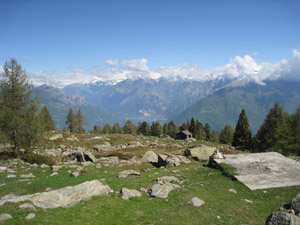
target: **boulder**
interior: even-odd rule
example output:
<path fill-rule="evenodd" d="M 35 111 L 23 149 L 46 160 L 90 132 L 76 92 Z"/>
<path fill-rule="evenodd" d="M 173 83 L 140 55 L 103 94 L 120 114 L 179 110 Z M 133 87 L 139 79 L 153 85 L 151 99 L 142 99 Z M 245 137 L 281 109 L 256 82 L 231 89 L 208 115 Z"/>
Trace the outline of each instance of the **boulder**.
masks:
<path fill-rule="evenodd" d="M 4 213 L 2 214 L 0 214 L 0 224 L 1 224 L 10 219 L 12 219 L 12 216 L 10 214 Z"/>
<path fill-rule="evenodd" d="M 117 178 L 125 178 L 129 176 L 139 176 L 141 175 L 140 172 L 132 170 L 127 170 L 119 172 L 117 176 L 119 177 Z"/>
<path fill-rule="evenodd" d="M 29 210 L 36 211 L 36 209 L 32 204 L 28 203 L 25 203 L 19 206 L 20 209 L 24 209 Z"/>
<path fill-rule="evenodd" d="M 215 147 L 211 147 L 204 145 L 203 145 L 200 147 L 190 148 L 184 151 L 185 156 L 191 156 L 197 160 L 200 161 L 208 161 L 210 157 L 214 152 L 216 149 Z"/>
<path fill-rule="evenodd" d="M 147 151 L 144 156 L 143 156 L 141 161 L 145 163 L 158 163 L 158 156 L 155 152 L 151 151 Z"/>
<path fill-rule="evenodd" d="M 40 167 L 43 168 L 49 168 L 49 165 L 43 164 L 41 164 Z"/>
<path fill-rule="evenodd" d="M 295 212 L 296 214 L 300 213 L 300 193 L 299 193 L 292 199 L 291 203 L 291 207 Z"/>
<path fill-rule="evenodd" d="M 84 162 L 79 163 L 84 167 L 86 166 L 90 166 L 94 165 L 92 162 L 88 161 Z"/>
<path fill-rule="evenodd" d="M 268 225 L 299 225 L 300 223 L 300 217 L 284 212 L 274 212 L 276 213 L 272 213 L 267 219 L 265 224 Z"/>
<path fill-rule="evenodd" d="M 35 178 L 35 176 L 31 173 L 27 174 L 20 175 L 20 178 Z"/>
<path fill-rule="evenodd" d="M 71 137 L 67 137 L 66 140 L 71 141 L 79 141 L 77 137 L 75 135 L 71 135 Z"/>
<path fill-rule="evenodd" d="M 206 203 L 202 200 L 196 197 L 194 197 L 187 203 L 191 204 L 196 207 L 199 207 L 205 204 Z"/>
<path fill-rule="evenodd" d="M 53 172 L 55 172 L 60 171 L 58 170 L 62 168 L 62 166 L 58 165 L 52 165 L 51 168 Z"/>
<path fill-rule="evenodd" d="M 104 151 L 110 151 L 114 149 L 111 148 L 111 144 L 109 142 L 105 142 L 105 143 L 98 145 L 93 146 L 93 151 L 97 152 Z"/>
<path fill-rule="evenodd" d="M 140 197 L 142 196 L 141 192 L 137 191 L 138 190 L 132 189 L 122 188 L 121 192 L 122 194 L 122 198 L 125 200 L 127 200 L 133 197 Z"/>
<path fill-rule="evenodd" d="M 77 177 L 81 174 L 77 171 L 74 172 L 70 174 L 72 175 L 71 176 L 73 177 Z"/>
<path fill-rule="evenodd" d="M 180 186 L 169 183 L 158 183 L 154 185 L 153 185 L 151 189 L 149 190 L 149 194 L 154 197 L 163 198 L 167 198 L 170 191 L 174 190 L 174 189 L 179 187 Z"/>
<path fill-rule="evenodd" d="M 77 161 L 82 162 L 89 161 L 93 162 L 97 161 L 97 160 L 94 155 L 90 152 L 81 147 L 78 147 L 75 152 L 72 153 L 72 155 L 74 155 L 76 157 Z"/>
<path fill-rule="evenodd" d="M 60 132 L 60 134 L 56 134 L 51 136 L 49 139 L 51 141 L 59 140 L 63 138 L 63 136 Z"/>
<path fill-rule="evenodd" d="M 185 157 L 186 156 L 174 155 L 168 155 L 168 156 L 165 161 L 166 161 L 167 166 L 178 166 L 182 164 L 185 164 L 190 163 L 190 160 Z"/>
<path fill-rule="evenodd" d="M 8 167 L 3 166 L 0 166 L 0 172 L 2 172 L 8 169 L 6 168 Z"/>
<path fill-rule="evenodd" d="M 178 183 L 180 182 L 179 179 L 174 176 L 165 176 L 161 177 L 155 179 L 156 182 L 169 183 L 174 182 Z"/>
<path fill-rule="evenodd" d="M 95 196 L 106 195 L 112 191 L 110 187 L 107 185 L 102 184 L 99 180 L 93 180 L 91 181 L 87 181 L 80 184 L 74 186 L 70 186 L 55 190 L 52 190 L 47 192 L 37 193 L 29 195 L 17 196 L 12 195 L 8 196 L 4 196 L 0 201 L 0 206 L 8 202 L 12 202 L 14 203 L 24 201 L 31 201 L 36 206 L 44 209 L 62 207 L 68 207 L 73 206 L 84 200 L 88 200 Z"/>
<path fill-rule="evenodd" d="M 128 147 L 139 147 L 143 145 L 138 141 L 131 141 L 128 143 Z"/>
<path fill-rule="evenodd" d="M 60 157 L 61 155 L 61 151 L 53 149 L 45 149 L 44 152 L 40 153 L 41 155 L 45 156 L 56 157 Z"/>
<path fill-rule="evenodd" d="M 99 160 L 101 162 L 109 164 L 113 164 L 118 165 L 119 163 L 119 158 L 116 156 L 113 156 L 109 157 L 100 157 Z"/>
<path fill-rule="evenodd" d="M 34 218 L 36 215 L 33 213 L 31 213 L 27 215 L 26 220 L 30 220 Z"/>

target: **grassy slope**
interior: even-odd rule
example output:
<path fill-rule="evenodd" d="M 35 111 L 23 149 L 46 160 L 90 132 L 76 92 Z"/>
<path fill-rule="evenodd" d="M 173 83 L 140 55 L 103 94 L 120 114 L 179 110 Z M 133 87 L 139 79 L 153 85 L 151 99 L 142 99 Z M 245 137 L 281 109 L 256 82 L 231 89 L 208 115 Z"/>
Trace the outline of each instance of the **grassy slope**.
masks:
<path fill-rule="evenodd" d="M 95 197 L 90 200 L 69 208 L 61 208 L 45 210 L 37 208 L 36 216 L 31 222 L 26 222 L 25 218 L 30 212 L 17 208 L 23 203 L 8 203 L 0 207 L 0 213 L 10 213 L 13 217 L 8 224 L 136 224 L 264 224 L 266 217 L 281 206 L 289 203 L 293 196 L 300 192 L 300 186 L 281 188 L 263 190 L 251 191 L 242 184 L 223 176 L 221 171 L 205 167 L 203 163 L 195 162 L 190 164 L 167 168 L 155 168 L 148 164 L 142 164 L 134 167 L 116 168 L 102 168 L 88 167 L 87 172 L 76 178 L 70 177 L 66 168 L 61 169 L 57 176 L 49 177 L 52 172 L 49 168 L 44 169 L 26 167 L 22 168 L 18 167 L 16 174 L 33 173 L 37 177 L 31 181 L 20 181 L 16 178 L 6 179 L 7 173 L 3 171 L 0 175 L 0 182 L 8 185 L 0 187 L 1 196 L 12 193 L 19 195 L 41 192 L 49 187 L 55 189 L 78 184 L 88 180 L 103 179 L 116 192 L 106 196 Z M 183 183 L 183 188 L 170 192 L 168 199 L 152 198 L 145 194 L 140 198 L 131 199 L 127 201 L 123 200 L 119 192 L 122 187 L 133 188 L 147 187 L 154 184 L 153 179 L 165 175 L 176 175 Z M 141 177 L 130 177 L 122 179 L 117 178 L 117 173 L 126 169 L 141 170 Z M 186 203 L 193 197 L 198 197 L 207 203 L 198 209 Z M 127 142 L 133 137 L 117 136 L 119 142 Z M 147 149 L 143 148 L 133 150 L 129 153 L 137 152 L 144 153 Z M 170 151 L 179 153 L 184 150 L 166 149 L 159 151 Z M 239 193 L 235 194 L 227 190 L 233 188 Z M 246 203 L 244 199 L 252 200 L 254 204 Z M 160 149 L 152 149 L 156 151 Z"/>

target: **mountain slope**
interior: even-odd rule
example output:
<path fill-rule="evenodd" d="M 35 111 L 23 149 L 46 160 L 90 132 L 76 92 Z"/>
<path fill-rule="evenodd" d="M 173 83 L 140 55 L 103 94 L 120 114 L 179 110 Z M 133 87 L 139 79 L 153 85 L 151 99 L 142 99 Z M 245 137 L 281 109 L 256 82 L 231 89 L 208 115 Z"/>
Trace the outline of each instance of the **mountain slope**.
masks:
<path fill-rule="evenodd" d="M 64 93 L 61 89 L 57 88 L 47 85 L 42 85 L 34 88 L 34 92 L 39 93 L 41 106 L 46 105 L 50 111 L 57 128 L 58 129 L 63 128 L 69 108 L 73 108 L 75 114 L 79 108 L 80 108 L 86 118 L 85 123 L 86 121 L 85 129 L 90 130 L 94 124 L 103 126 L 105 122 L 106 123 L 112 123 L 116 122 L 123 123 L 125 118 L 115 113 L 111 113 L 103 111 L 96 107 L 89 104 L 80 96 L 69 96 Z"/>
<path fill-rule="evenodd" d="M 242 109 L 245 108 L 250 124 L 252 131 L 256 132 L 263 122 L 266 115 L 272 105 L 277 100 L 283 108 L 292 114 L 300 102 L 300 82 L 277 80 L 279 81 L 267 81 L 264 86 L 253 83 L 246 84 L 245 86 L 231 87 L 224 88 L 202 99 L 179 114 L 171 118 L 180 125 L 193 117 L 204 123 L 208 122 L 213 129 L 219 130 L 227 124 L 231 124 L 234 128 L 238 119 L 238 117 Z"/>
<path fill-rule="evenodd" d="M 135 122 L 147 120 L 149 122 L 159 120 L 163 122 L 167 120 L 174 115 L 177 114 L 207 95 L 229 84 L 232 81 L 218 78 L 205 81 L 183 80 L 173 80 L 162 78 L 156 80 L 152 79 L 147 79 L 125 80 L 114 85 L 99 82 L 87 84 L 75 84 L 67 86 L 63 89 L 66 94 L 75 93 L 85 98 L 89 103 L 102 109 L 121 113 Z"/>

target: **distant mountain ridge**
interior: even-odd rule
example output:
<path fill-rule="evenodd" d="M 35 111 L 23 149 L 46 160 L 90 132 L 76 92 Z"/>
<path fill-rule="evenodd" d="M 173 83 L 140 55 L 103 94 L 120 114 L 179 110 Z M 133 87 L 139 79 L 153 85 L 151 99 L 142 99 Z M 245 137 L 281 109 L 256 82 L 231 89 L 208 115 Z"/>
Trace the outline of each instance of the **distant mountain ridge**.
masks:
<path fill-rule="evenodd" d="M 171 118 L 180 125 L 193 117 L 204 123 L 208 122 L 213 129 L 219 130 L 227 124 L 231 124 L 233 128 L 235 128 L 238 117 L 242 109 L 245 108 L 250 124 L 251 129 L 255 133 L 262 124 L 267 113 L 276 101 L 289 113 L 293 113 L 300 102 L 300 82 L 279 80 L 275 81 L 265 81 L 265 85 L 261 85 L 252 82 L 242 86 L 230 87 L 223 88 L 208 96 L 200 100 L 196 103 L 189 107 L 181 113 Z"/>

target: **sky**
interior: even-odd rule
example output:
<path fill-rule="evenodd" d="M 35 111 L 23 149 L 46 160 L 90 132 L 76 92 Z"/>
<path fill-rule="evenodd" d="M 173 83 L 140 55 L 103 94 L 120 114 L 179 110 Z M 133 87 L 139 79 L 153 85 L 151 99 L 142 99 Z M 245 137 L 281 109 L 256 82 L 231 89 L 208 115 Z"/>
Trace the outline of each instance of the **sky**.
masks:
<path fill-rule="evenodd" d="M 74 82 L 88 82 L 92 80 L 113 80 L 117 81 L 129 78 L 140 77 L 158 78 L 163 77 L 179 77 L 198 79 L 203 79 L 220 74 L 224 74 L 229 77 L 248 76 L 252 79 L 262 83 L 263 79 L 270 77 L 280 77 L 284 75 L 288 77 L 300 77 L 299 71 L 300 57 L 300 0 L 294 0 L 188 0 L 98 0 L 0 0 L 0 70 L 3 70 L 3 64 L 12 57 L 16 58 L 26 71 L 29 77 L 36 85 L 46 83 L 61 87 Z"/>

